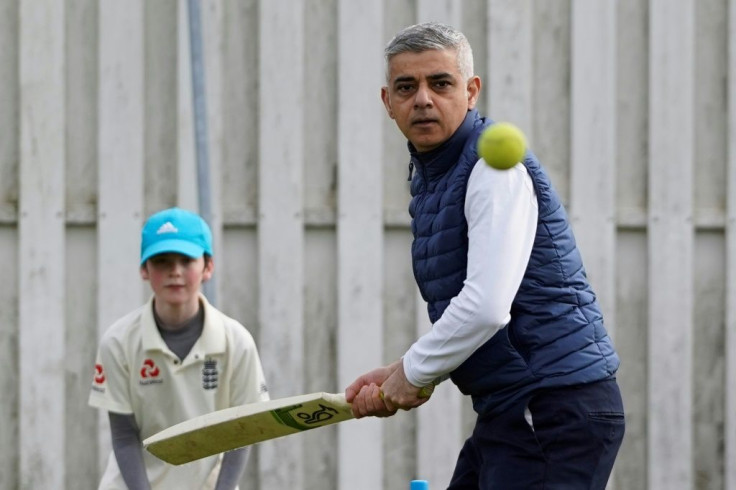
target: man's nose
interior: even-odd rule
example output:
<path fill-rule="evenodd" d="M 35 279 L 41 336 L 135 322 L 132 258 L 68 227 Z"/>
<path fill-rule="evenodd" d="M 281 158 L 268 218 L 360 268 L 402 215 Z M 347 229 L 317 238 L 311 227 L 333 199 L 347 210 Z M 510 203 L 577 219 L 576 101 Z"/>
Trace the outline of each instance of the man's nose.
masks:
<path fill-rule="evenodd" d="M 428 107 L 432 105 L 431 92 L 428 86 L 421 84 L 418 88 L 415 97 L 415 108 L 421 108 Z"/>

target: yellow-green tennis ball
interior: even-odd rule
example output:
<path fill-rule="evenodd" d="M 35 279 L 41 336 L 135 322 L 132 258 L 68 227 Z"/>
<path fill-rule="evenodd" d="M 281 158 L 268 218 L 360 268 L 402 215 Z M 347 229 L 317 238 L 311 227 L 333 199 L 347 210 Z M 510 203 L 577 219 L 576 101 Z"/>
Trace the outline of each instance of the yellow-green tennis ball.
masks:
<path fill-rule="evenodd" d="M 490 126 L 483 131 L 480 136 L 477 144 L 478 154 L 491 167 L 502 170 L 511 168 L 519 162 L 523 160 L 526 150 L 526 139 L 522 131 L 513 124 L 504 122 L 498 122 Z"/>

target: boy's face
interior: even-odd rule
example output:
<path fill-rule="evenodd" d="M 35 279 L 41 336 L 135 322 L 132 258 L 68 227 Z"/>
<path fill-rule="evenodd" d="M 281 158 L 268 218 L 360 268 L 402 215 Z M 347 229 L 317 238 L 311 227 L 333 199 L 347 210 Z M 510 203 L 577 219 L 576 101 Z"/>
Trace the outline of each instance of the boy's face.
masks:
<path fill-rule="evenodd" d="M 162 253 L 149 258 L 141 268 L 141 277 L 149 282 L 157 301 L 166 303 L 171 306 L 177 306 L 197 303 L 202 283 L 210 279 L 215 265 L 211 259 L 205 261 L 204 257 L 194 258 L 175 253 Z"/>
<path fill-rule="evenodd" d="M 420 53 L 407 52 L 396 55 L 390 60 L 388 86 L 382 88 L 381 96 L 389 117 L 395 120 L 400 130 L 419 152 L 425 152 L 436 148 L 451 137 L 466 117 L 468 110 L 474 108 L 479 94 L 481 80 L 475 76 L 466 81 L 459 71 L 456 50 L 428 50 Z"/>

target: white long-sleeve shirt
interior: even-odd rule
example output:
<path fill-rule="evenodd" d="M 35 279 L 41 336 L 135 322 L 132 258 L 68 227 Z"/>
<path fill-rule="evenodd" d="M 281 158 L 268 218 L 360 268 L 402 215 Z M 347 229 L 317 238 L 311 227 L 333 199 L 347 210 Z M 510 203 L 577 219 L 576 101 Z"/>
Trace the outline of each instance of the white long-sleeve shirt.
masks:
<path fill-rule="evenodd" d="M 464 208 L 465 215 L 468 225 L 468 250 L 467 275 L 463 287 L 429 331 L 415 342 L 403 357 L 403 367 L 408 381 L 415 386 L 426 386 L 439 378 L 443 379 L 511 320 L 510 309 L 528 264 L 536 232 L 538 213 L 537 199 L 531 178 L 522 163 L 508 170 L 495 170 L 480 160 L 474 167 L 469 178 Z"/>

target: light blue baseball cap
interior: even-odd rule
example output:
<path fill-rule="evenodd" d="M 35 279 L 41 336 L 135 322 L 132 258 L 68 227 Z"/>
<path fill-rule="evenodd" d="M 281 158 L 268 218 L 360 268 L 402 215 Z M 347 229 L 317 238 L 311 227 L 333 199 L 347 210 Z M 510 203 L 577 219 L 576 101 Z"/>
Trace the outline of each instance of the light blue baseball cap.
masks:
<path fill-rule="evenodd" d="M 212 233 L 206 222 L 197 214 L 177 207 L 173 207 L 156 213 L 150 216 L 144 225 L 141 238 L 141 266 L 152 256 L 163 253 L 178 253 L 195 259 L 206 254 L 212 256 Z"/>

